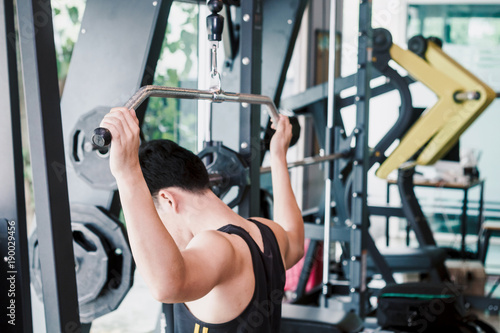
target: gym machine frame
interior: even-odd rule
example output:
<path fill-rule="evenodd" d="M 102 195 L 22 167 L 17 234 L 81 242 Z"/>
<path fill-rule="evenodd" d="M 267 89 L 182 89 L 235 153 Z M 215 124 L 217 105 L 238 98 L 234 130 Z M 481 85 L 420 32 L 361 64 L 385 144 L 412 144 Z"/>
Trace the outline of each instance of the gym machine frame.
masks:
<path fill-rule="evenodd" d="M 253 93 L 257 93 L 257 91 L 246 91 L 251 89 L 248 87 L 256 87 L 260 86 L 260 80 L 251 80 L 253 74 L 260 79 L 260 72 L 257 67 L 260 67 L 259 55 L 260 47 L 261 47 L 259 43 L 256 44 L 256 48 L 252 49 L 255 40 L 259 41 L 263 37 L 261 36 L 262 26 L 262 21 L 258 21 L 262 19 L 260 10 L 262 10 L 262 1 L 256 1 L 256 4 L 252 1 L 245 1 L 242 5 L 242 14 L 247 14 L 252 18 L 249 22 L 257 24 L 250 27 L 246 24 L 243 24 L 241 38 L 250 36 L 250 39 L 244 39 L 247 43 L 243 43 L 242 52 L 244 57 L 251 55 L 252 62 L 250 62 L 250 66 L 243 66 L 242 71 L 241 89 L 242 93 L 252 92 Z M 367 114 L 367 106 L 366 104 L 368 100 L 369 90 L 364 90 L 368 93 L 364 96 L 365 100 L 356 100 L 358 108 L 358 116 L 359 128 L 364 129 L 368 123 Z M 361 59 L 361 66 L 364 72 L 356 74 L 358 89 L 361 90 L 367 86 L 368 78 L 370 78 L 370 73 L 369 69 L 370 65 L 368 61 Z M 243 106 L 240 106 L 242 114 L 245 118 L 240 120 L 241 124 L 245 123 L 245 128 L 249 127 L 252 128 L 258 128 L 258 126 L 253 126 L 258 120 L 258 112 L 248 112 L 247 108 Z M 244 147 L 243 142 L 248 144 L 242 151 L 247 153 L 247 158 L 250 158 L 249 153 L 256 147 L 252 147 L 252 138 L 258 137 L 255 132 L 253 136 L 246 132 L 242 131 L 240 147 Z M 365 220 L 366 210 L 366 198 L 359 198 L 357 204 L 361 209 L 361 214 L 357 217 L 355 222 L 359 224 L 352 224 L 362 226 Z M 368 155 L 367 147 L 362 146 L 361 144 L 355 156 L 360 157 L 363 163 Z M 349 231 L 352 243 L 357 239 L 364 236 L 362 232 L 358 229 L 357 231 L 352 231 L 356 229 L 353 228 Z M 362 38 L 360 45 L 360 54 L 366 55 L 369 48 L 364 48 L 368 45 L 365 44 L 367 35 L 359 37 Z M 361 3 L 362 9 L 361 13 L 364 15 L 371 12 L 371 7 L 369 2 L 365 1 Z M 355 270 L 358 268 L 362 267 L 361 257 L 353 261 L 353 266 Z M 363 188 L 366 184 L 366 179 L 362 177 L 356 181 L 357 186 Z M 356 281 L 354 281 L 350 291 L 356 292 L 356 288 L 362 288 L 362 285 L 356 284 Z M 362 242 L 359 242 L 355 245 L 361 247 L 361 249 L 354 249 L 354 253 L 361 251 L 363 255 L 363 246 Z M 366 139 L 366 132 L 363 135 L 358 138 L 362 141 Z M 257 173 L 258 178 L 259 169 L 258 166 L 251 169 Z M 248 118 L 253 121 L 252 126 L 248 126 Z M 366 168 L 366 164 L 361 163 L 360 167 L 358 169 Z M 330 94 L 337 89 L 335 86 L 329 92 Z M 330 132 L 328 142 L 331 142 L 332 135 Z M 365 31 L 360 26 L 361 32 Z M 55 86 L 52 84 L 51 89 Z M 362 21 L 366 23 L 366 19 Z M 34 24 L 32 20 L 30 24 Z M 330 205 L 330 201 L 328 201 L 328 205 Z M 352 273 L 356 275 L 360 273 Z M 329 128 L 330 131 L 334 129 Z M 362 212 L 364 208 L 365 213 Z M 255 111 L 254 107 L 251 108 Z M 360 19 L 360 25 L 362 24 Z M 340 153 L 343 154 L 342 150 Z M 352 268 L 350 271 L 353 272 Z"/>
<path fill-rule="evenodd" d="M 50 1 L 46 0 L 39 1 L 19 0 L 17 4 L 22 71 L 29 131 L 35 200 L 40 237 L 45 240 L 40 242 L 40 259 L 46 273 L 42 277 L 45 306 L 52 311 L 45 311 L 47 330 L 51 332 L 63 332 L 80 328 L 80 319 L 78 315 L 78 309 L 75 271 L 66 269 L 74 266 L 74 260 L 71 229 L 69 224 L 70 216 L 67 182 L 65 170 L 65 162 L 56 61 Z"/>
<path fill-rule="evenodd" d="M 263 1 L 245 1 L 241 7 L 242 16 L 249 16 L 251 20 L 244 20 L 241 31 L 240 38 L 245 41 L 241 48 L 241 59 L 249 58 L 253 61 L 246 65 L 241 68 L 241 90 L 243 94 L 248 93 L 256 93 L 260 88 L 260 61 L 262 49 L 260 45 L 262 37 L 262 17 Z M 257 179 L 255 183 L 258 184 L 258 179 L 260 176 L 258 161 L 260 159 L 251 159 L 252 155 L 260 145 L 256 144 L 256 140 L 259 136 L 258 130 L 259 126 L 254 126 L 258 123 L 259 117 L 259 112 L 253 112 L 258 110 L 252 105 L 252 112 L 249 112 L 247 106 L 240 105 L 242 117 L 239 122 L 243 124 L 240 136 L 242 152 L 247 154 L 247 159 L 252 161 L 257 166 L 252 170 L 253 179 Z M 291 35 L 291 41 L 285 41 L 289 45 L 283 49 L 286 54 L 283 63 L 283 69 L 278 76 L 280 84 L 278 85 L 277 92 L 274 96 L 279 100 L 280 91 L 284 82 L 284 78 L 289 61 L 291 57 L 291 52 L 299 25 L 295 19 L 293 26 L 288 23 L 285 25 L 290 27 Z M 60 313 L 59 308 L 51 303 L 53 298 L 45 298 L 46 310 L 51 313 L 47 315 L 47 325 L 54 323 L 47 329 L 57 331 L 62 331 L 68 327 L 63 328 L 65 319 L 63 318 L 58 322 L 55 318 L 59 317 Z M 44 39 L 39 43 L 34 43 L 34 53 L 43 48 L 48 53 L 53 53 L 53 33 L 51 25 L 43 25 L 42 28 L 49 28 L 47 33 L 43 33 Z M 61 307 L 67 310 L 61 315 L 66 318 L 66 314 L 73 313 L 77 313 L 75 304 L 70 305 L 70 301 L 75 301 L 72 296 L 73 292 L 65 292 L 63 293 L 54 293 L 54 297 L 58 299 L 65 295 L 66 305 Z M 70 80 L 66 81 L 65 94 L 62 101 L 62 106 L 66 111 L 71 104 L 71 99 L 75 97 L 67 97 L 70 92 L 75 91 L 75 80 Z M 47 12 L 50 12 L 50 1 L 40 2 L 38 7 L 33 10 L 35 15 L 46 15 Z M 58 131 L 51 133 L 43 130 L 44 135 L 41 138 L 37 136 L 39 144 L 44 142 L 43 137 L 46 136 L 57 141 L 62 142 L 62 137 Z M 66 175 L 65 169 L 64 158 L 55 164 L 52 164 L 53 170 L 58 175 Z M 297 17 L 301 17 L 301 10 L 304 10 L 306 1 L 297 1 L 293 4 L 298 7 L 289 8 L 291 11 L 295 11 Z M 37 28 L 37 32 L 40 36 L 40 30 L 32 16 L 31 20 L 23 20 L 23 27 L 27 27 L 28 31 L 32 31 L 33 26 Z M 165 23 L 168 15 L 168 10 L 164 10 L 170 6 L 168 1 L 158 2 L 162 8 L 159 12 L 166 15 L 158 15 L 165 18 Z M 152 72 L 154 72 L 154 67 L 152 64 L 143 75 L 142 82 L 146 82 L 152 79 Z M 47 196 L 45 205 L 38 203 L 37 206 L 40 209 L 56 202 L 60 203 L 60 200 Z M 53 94 L 43 94 L 44 97 L 49 96 L 43 101 L 49 101 L 55 105 L 59 103 L 59 99 L 54 97 L 57 95 Z M 258 211 L 258 204 L 250 208 L 240 207 L 240 214 L 250 215 L 249 210 Z M 43 181 L 41 177 L 35 176 L 35 182 L 40 184 L 51 185 L 55 182 L 51 178 L 47 181 Z M 159 48 L 155 51 L 150 52 L 154 55 L 149 54 L 148 62 L 155 63 L 155 57 L 154 52 L 159 53 Z M 25 75 L 25 81 L 34 81 L 30 79 L 37 76 L 33 71 Z M 53 66 L 39 66 L 46 69 L 41 74 L 48 75 L 49 69 L 56 73 Z M 56 85 L 53 75 L 50 81 L 48 80 L 51 91 L 53 92 Z M 76 328 L 80 325 L 77 320 L 70 320 L 66 322 L 71 326 Z M 80 61 L 81 59 L 82 50 L 77 50 L 80 52 L 74 52 L 73 55 L 76 61 L 77 55 Z M 162 35 L 161 28 L 155 29 L 154 38 Z M 75 191 L 75 187 L 70 186 L 70 190 L 80 195 L 89 191 Z M 38 60 L 48 62 L 53 61 L 53 57 L 44 57 Z M 71 239 L 71 232 L 65 235 L 69 237 L 64 237 L 62 232 L 59 238 L 63 238 L 67 240 Z M 64 285 L 74 292 L 74 285 L 68 282 Z M 23 63 L 24 63 L 25 54 L 30 52 L 28 50 L 33 50 L 25 47 L 23 50 Z M 110 209 L 113 210 L 117 207 L 114 199 L 110 203 Z M 258 201 L 258 186 L 256 187 L 257 196 L 252 196 L 254 203 Z M 28 109 L 33 109 L 36 115 L 41 109 L 28 106 Z M 66 281 L 57 276 L 51 281 Z M 44 256 L 49 262 L 54 256 L 52 255 Z M 42 107 L 41 112 L 48 112 L 48 107 Z M 39 190 L 35 192 L 40 198 L 45 194 L 39 194 Z M 53 223 L 57 222 L 49 218 L 45 220 Z M 31 94 L 33 90 L 27 89 L 27 94 Z M 67 265 L 56 264 L 60 267 L 67 267 Z M 66 247 L 71 248 L 71 244 L 66 244 Z M 48 123 L 43 123 L 42 126 L 48 126 Z M 67 197 L 67 195 L 61 195 L 62 198 Z M 90 325 L 86 325 L 85 329 L 88 329 Z M 79 113 L 73 112 L 77 117 Z M 280 13 L 288 12 L 288 8 L 287 11 L 281 11 Z M 57 118 L 55 118 L 56 122 L 55 124 L 57 127 Z M 66 216 L 65 221 L 70 220 Z M 61 251 L 67 254 L 69 251 Z M 44 228 L 40 223 L 39 227 Z M 92 29 L 88 31 L 92 34 Z M 245 130 L 249 128 L 249 133 Z M 46 143 L 47 150 L 49 145 Z M 55 242 L 51 245 L 56 246 Z M 91 5 L 87 2 L 87 6 Z M 254 128 L 253 132 L 250 128 Z M 283 32 L 280 29 L 280 34 Z M 141 114 L 141 109 L 138 113 Z M 98 197 L 103 195 L 98 194 Z M 59 229 L 64 231 L 64 228 Z M 33 40 L 28 38 L 29 41 Z M 75 177 L 69 177 L 72 179 Z M 71 257 L 69 254 L 67 257 Z M 65 117 L 68 118 L 67 114 Z"/>
<path fill-rule="evenodd" d="M 17 332 L 28 333 L 33 331 L 29 273 L 27 256 L 23 255 L 27 252 L 27 232 L 21 136 L 21 127 L 15 42 L 14 7 L 12 0 L 1 0 L 0 5 L 0 122 L 5 125 L 0 132 L 0 140 L 2 144 L 0 148 L 0 183 L 2 187 L 0 194 L 0 256 L 1 260 L 0 269 L 0 289 L 3 293 L 0 299 L 0 306 L 4 311 L 0 326 L 2 332 Z"/>

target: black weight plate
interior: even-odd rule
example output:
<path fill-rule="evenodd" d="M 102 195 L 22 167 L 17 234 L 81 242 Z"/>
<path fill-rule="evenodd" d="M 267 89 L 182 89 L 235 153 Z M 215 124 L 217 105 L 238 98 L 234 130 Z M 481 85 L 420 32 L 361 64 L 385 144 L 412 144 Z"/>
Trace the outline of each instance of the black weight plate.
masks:
<path fill-rule="evenodd" d="M 234 207 L 241 201 L 246 189 L 250 183 L 249 170 L 244 160 L 234 151 L 222 145 L 222 142 L 213 142 L 213 145 L 205 147 L 198 155 L 202 160 L 207 158 L 211 161 L 206 166 L 209 175 L 214 174 L 221 176 L 222 179 L 212 186 L 212 189 L 217 196 L 222 199 L 228 194 L 231 189 L 236 188 L 237 190 L 237 195 L 228 204 L 229 207 Z"/>
<path fill-rule="evenodd" d="M 99 294 L 107 281 L 108 261 L 108 253 L 109 249 L 105 239 L 92 231 L 84 224 L 72 222 L 74 254 L 75 256 L 75 266 L 77 281 L 78 299 L 79 303 L 83 303 L 88 302 L 96 298 Z"/>
<path fill-rule="evenodd" d="M 109 111 L 110 107 L 98 107 L 80 117 L 73 130 L 69 141 L 70 145 L 68 151 L 76 174 L 93 187 L 108 190 L 114 190 L 117 188 L 115 179 L 112 175 L 109 166 L 109 154 L 107 149 L 101 150 L 93 149 L 93 145 L 91 140 L 94 130 L 99 124 L 103 118 Z"/>
<path fill-rule="evenodd" d="M 73 204 L 71 208 L 72 227 L 74 240 L 75 264 L 78 292 L 80 315 L 81 323 L 90 323 L 95 319 L 116 309 L 119 305 L 133 284 L 133 276 L 135 267 L 125 230 L 122 224 L 109 216 L 102 210 L 94 206 Z M 30 268 L 31 282 L 39 299 L 42 300 L 42 286 L 37 234 L 35 230 L 29 238 Z"/>
<path fill-rule="evenodd" d="M 86 227 L 83 223 L 73 222 L 71 226 L 73 233 L 73 244 L 78 297 L 79 304 L 91 301 L 97 297 L 106 283 L 108 275 L 108 250 L 104 239 Z M 31 282 L 39 299 L 43 300 L 41 273 L 37 233 L 35 229 L 29 240 L 30 264 Z"/>
<path fill-rule="evenodd" d="M 105 239 L 109 248 L 108 256 L 109 260 L 108 269 L 107 280 L 103 288 L 97 298 L 86 303 L 80 304 L 80 318 L 83 323 L 88 323 L 99 317 L 116 309 L 122 301 L 133 284 L 133 276 L 135 267 L 132 256 L 125 229 L 122 223 L 107 215 L 103 210 L 93 206 L 72 204 L 71 216 L 72 222 L 82 222 L 95 233 L 102 235 Z"/>
<path fill-rule="evenodd" d="M 299 121 L 297 117 L 296 116 L 293 116 L 289 117 L 290 124 L 292 125 L 292 137 L 289 146 L 291 147 L 295 145 L 298 141 L 300 137 L 301 129 Z M 264 145 L 264 149 L 269 151 L 270 147 L 270 140 L 265 140 Z M 274 135 L 275 131 L 274 129 L 269 129 L 271 136 Z"/>

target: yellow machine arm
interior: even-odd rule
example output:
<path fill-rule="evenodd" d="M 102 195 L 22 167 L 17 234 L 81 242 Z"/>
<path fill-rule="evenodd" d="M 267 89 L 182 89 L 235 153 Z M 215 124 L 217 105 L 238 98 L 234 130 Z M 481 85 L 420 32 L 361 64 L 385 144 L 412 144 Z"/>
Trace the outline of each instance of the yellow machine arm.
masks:
<path fill-rule="evenodd" d="M 460 136 L 468 127 L 496 97 L 495 92 L 488 86 L 443 52 L 440 47 L 431 41 L 427 41 L 427 47 L 425 52 L 424 59 L 409 50 L 405 50 L 394 44 L 390 48 L 391 58 L 408 71 L 413 78 L 423 83 L 437 95 L 439 101 L 423 114 L 407 132 L 391 155 L 382 163 L 376 173 L 379 178 L 386 178 L 394 170 L 414 156 L 421 148 L 426 146 L 417 158 L 416 163 L 420 165 L 428 165 L 434 163 L 448 152 L 457 141 Z M 463 93 L 471 93 L 473 98 L 462 98 Z"/>

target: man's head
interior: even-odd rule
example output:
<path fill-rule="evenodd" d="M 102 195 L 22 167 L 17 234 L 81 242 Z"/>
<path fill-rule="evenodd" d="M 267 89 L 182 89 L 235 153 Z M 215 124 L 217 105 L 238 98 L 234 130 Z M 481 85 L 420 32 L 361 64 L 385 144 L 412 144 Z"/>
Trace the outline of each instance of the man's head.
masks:
<path fill-rule="evenodd" d="M 140 164 L 145 180 L 153 198 L 155 198 L 160 190 L 171 187 L 176 187 L 194 193 L 201 193 L 209 188 L 209 180 L 207 171 L 205 166 L 199 157 L 188 150 L 169 140 L 153 140 L 142 144 L 139 153 Z"/>

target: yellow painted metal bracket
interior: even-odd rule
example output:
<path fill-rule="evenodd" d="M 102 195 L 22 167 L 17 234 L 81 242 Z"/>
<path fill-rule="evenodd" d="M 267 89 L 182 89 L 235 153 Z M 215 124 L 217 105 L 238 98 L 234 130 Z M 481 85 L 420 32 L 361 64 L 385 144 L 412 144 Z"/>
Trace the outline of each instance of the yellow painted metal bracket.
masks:
<path fill-rule="evenodd" d="M 421 82 L 434 92 L 438 98 L 438 102 L 427 110 L 423 114 L 408 131 L 402 139 L 397 147 L 378 169 L 376 175 L 381 178 L 386 178 L 394 170 L 414 156 L 421 149 L 425 146 L 415 162 L 420 165 L 428 165 L 434 163 L 448 152 L 457 141 L 460 136 L 468 127 L 496 97 L 495 92 L 488 86 L 443 52 L 440 47 L 428 40 L 424 59 L 412 52 L 393 44 L 390 50 L 391 58 L 405 69 L 415 79 Z M 456 101 L 454 97 L 456 93 L 474 91 L 479 93 L 479 98 L 475 100 L 468 100 L 460 102 Z"/>

